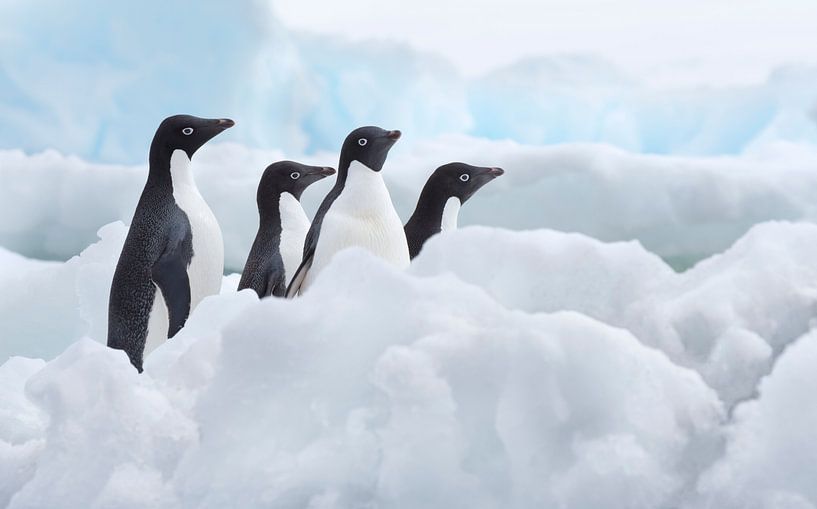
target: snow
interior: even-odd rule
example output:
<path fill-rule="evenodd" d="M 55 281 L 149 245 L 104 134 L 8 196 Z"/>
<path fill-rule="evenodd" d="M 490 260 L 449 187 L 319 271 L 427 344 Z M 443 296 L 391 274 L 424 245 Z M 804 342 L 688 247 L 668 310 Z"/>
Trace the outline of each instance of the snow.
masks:
<path fill-rule="evenodd" d="M 143 375 L 136 374 L 123 353 L 104 347 L 107 291 L 126 227 L 118 222 L 101 228 L 99 241 L 66 263 L 28 261 L 1 251 L 24 270 L 0 276 L 17 284 L 3 294 L 0 323 L 28 323 L 28 328 L 3 329 L 4 360 L 0 372 L 0 501 L 12 508 L 52 506 L 103 507 L 245 506 L 340 507 L 371 505 L 390 507 L 705 507 L 813 507 L 817 500 L 808 472 L 817 454 L 808 444 L 815 424 L 810 411 L 817 338 L 809 329 L 817 300 L 817 225 L 773 222 L 755 226 L 729 249 L 680 274 L 636 241 L 607 243 L 583 235 L 547 230 L 520 232 L 488 227 L 468 227 L 432 238 L 407 272 L 400 271 L 356 248 L 340 253 L 301 299 L 258 299 L 252 291 L 236 292 L 237 275 L 226 276 L 221 294 L 204 299 L 180 333 L 147 358 Z M 39 300 L 46 298 L 53 321 L 37 320 Z"/>
<path fill-rule="evenodd" d="M 550 231 L 511 232 L 480 227 L 472 227 L 430 239 L 410 270 L 416 275 L 453 274 L 461 280 L 480 286 L 505 306 L 527 312 L 553 312 L 566 309 L 577 311 L 612 325 L 628 329 L 645 344 L 661 349 L 677 364 L 695 368 L 728 406 L 752 396 L 759 379 L 770 371 L 775 358 L 791 343 L 810 329 L 817 302 L 817 225 L 809 224 L 769 223 L 756 226 L 726 252 L 709 258 L 684 273 L 676 273 L 636 242 L 608 244 L 578 234 L 568 235 Z"/>
<path fill-rule="evenodd" d="M 206 299 L 180 334 L 148 359 L 144 376 L 137 375 L 123 354 L 88 339 L 79 340 L 48 364 L 12 357 L 0 373 L 12 372 L 11 396 L 20 410 L 0 416 L 1 441 L 9 442 L 23 427 L 31 436 L 0 460 L 20 473 L 3 489 L 11 508 L 68 504 L 74 506 L 169 507 L 180 503 L 203 507 L 266 505 L 340 507 L 352 505 L 522 507 L 537 503 L 589 508 L 608 498 L 636 508 L 667 504 L 694 487 L 696 471 L 685 458 L 715 448 L 723 409 L 715 394 L 695 372 L 678 366 L 628 333 L 576 313 L 529 314 L 507 309 L 478 288 L 446 275 L 422 279 L 393 269 L 357 249 L 338 256 L 306 296 L 298 300 L 258 300 L 251 292 L 229 293 Z M 584 487 L 588 482 L 598 486 L 591 494 Z M 28 416 L 32 424 L 20 423 L 20 415 Z"/>
<path fill-rule="evenodd" d="M 814 368 L 817 357 L 817 334 L 810 332 L 799 339 L 781 356 L 773 372 L 760 386 L 758 399 L 738 408 L 734 424 L 728 429 L 726 454 L 702 477 L 699 489 L 719 507 L 796 508 L 817 508 L 817 486 L 814 482 L 813 462 L 817 456 L 817 445 L 814 440 L 814 431 L 817 424 L 817 408 L 810 402 L 817 387 L 817 373 Z"/>
<path fill-rule="evenodd" d="M 807 57 L 759 76 L 781 62 L 776 53 L 804 38 L 812 9 L 801 8 L 788 37 L 759 52 L 744 44 L 739 52 L 759 56 L 716 65 L 727 54 L 707 36 L 693 42 L 706 53 L 699 62 L 680 62 L 653 48 L 618 51 L 661 27 L 643 28 L 606 47 L 607 55 L 536 54 L 530 45 L 497 57 L 540 20 L 519 18 L 520 33 L 502 40 L 472 24 L 485 52 L 475 51 L 457 26 L 444 29 L 458 44 L 431 53 L 439 26 L 420 31 L 421 44 L 401 35 L 425 16 L 419 7 L 385 40 L 367 38 L 383 27 L 343 26 L 350 38 L 296 31 L 280 22 L 274 5 L 265 1 L 174 3 L 151 0 L 135 3 L 0 2 L 0 507 L 173 508 L 258 507 L 679 508 L 816 509 L 817 324 L 817 70 Z M 277 159 L 336 166 L 340 142 L 351 128 L 369 123 L 405 132 L 382 172 L 397 211 L 405 222 L 428 175 L 449 160 L 505 168 L 506 174 L 461 208 L 460 229 L 433 237 L 404 272 L 358 249 L 339 252 L 301 299 L 258 299 L 253 291 L 237 292 L 238 276 L 257 229 L 256 187 L 264 167 Z M 147 172 L 147 147 L 160 119 L 179 112 L 236 119 L 237 126 L 195 154 L 192 171 L 224 234 L 226 272 L 220 294 L 204 298 L 178 334 L 147 357 L 144 374 L 136 374 L 123 352 L 106 348 L 107 303 L 113 271 Z M 717 25 L 717 38 L 739 42 L 758 19 L 792 19 L 788 10 L 757 5 Z M 478 56 L 484 73 L 465 75 L 441 54 Z M 301 201 L 310 215 L 333 182 L 328 179 L 309 187 Z M 537 42 L 558 50 L 566 32 L 579 34 L 568 22 Z M 714 76 L 751 68 L 752 72 L 703 87 Z M 676 56 L 691 52 L 683 45 L 662 37 Z M 672 27 L 693 27 L 697 16 L 671 20 Z M 377 6 L 382 20 L 391 19 L 397 7 Z M 648 52 L 662 65 L 644 72 Z M 515 10 L 494 6 L 506 20 Z"/>

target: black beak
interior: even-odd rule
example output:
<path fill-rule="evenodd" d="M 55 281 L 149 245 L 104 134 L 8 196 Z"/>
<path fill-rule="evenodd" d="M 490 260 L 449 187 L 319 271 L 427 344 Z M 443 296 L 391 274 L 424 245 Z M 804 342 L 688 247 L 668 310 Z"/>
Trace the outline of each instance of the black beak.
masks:
<path fill-rule="evenodd" d="M 219 119 L 217 120 L 216 121 L 216 127 L 222 130 L 225 130 L 234 126 L 235 124 L 234 120 L 228 119 Z"/>
<path fill-rule="evenodd" d="M 310 174 L 320 175 L 324 177 L 330 176 L 336 173 L 336 169 L 329 167 L 314 167 L 310 172 Z"/>
<path fill-rule="evenodd" d="M 386 137 L 392 141 L 396 141 L 400 139 L 401 135 L 401 131 L 397 130 L 391 130 L 386 133 Z"/>
<path fill-rule="evenodd" d="M 496 167 L 493 167 L 488 169 L 487 173 L 493 177 L 497 177 L 502 175 L 504 174 L 504 170 L 500 168 Z"/>

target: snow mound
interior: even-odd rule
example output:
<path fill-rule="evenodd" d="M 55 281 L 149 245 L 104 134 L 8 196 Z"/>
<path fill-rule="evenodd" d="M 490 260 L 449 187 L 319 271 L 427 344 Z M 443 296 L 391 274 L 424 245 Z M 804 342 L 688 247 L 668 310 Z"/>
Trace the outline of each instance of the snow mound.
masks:
<path fill-rule="evenodd" d="M 813 466 L 817 460 L 817 444 L 814 439 L 814 431 L 817 427 L 817 408 L 812 403 L 817 384 L 817 333 L 811 332 L 798 340 L 781 356 L 772 373 L 760 386 L 758 399 L 738 408 L 734 424 L 729 428 L 726 454 L 705 475 L 698 486 L 702 496 L 712 507 L 773 509 L 782 508 L 807 509 L 817 507 L 817 486 L 814 481 Z"/>
<path fill-rule="evenodd" d="M 574 313 L 526 314 L 506 309 L 479 289 L 450 277 L 418 278 L 397 272 L 359 250 L 339 255 L 312 290 L 302 300 L 258 300 L 245 292 L 213 298 L 241 302 L 238 315 L 193 314 L 173 355 L 163 347 L 147 360 L 145 374 L 138 377 L 123 354 L 88 340 L 79 341 L 39 371 L 13 369 L 16 358 L 2 368 L 26 380 L 23 400 L 40 427 L 38 448 L 0 459 L 0 469 L 12 464 L 20 474 L 4 487 L 10 508 L 65 505 L 88 507 L 171 507 L 180 503 L 200 507 L 242 506 L 341 507 L 355 506 L 526 507 L 533 505 L 596 507 L 602 502 L 631 507 L 667 506 L 695 487 L 696 469 L 692 458 L 716 452 L 722 409 L 715 395 L 694 372 L 672 364 L 664 355 L 639 343 L 631 334 Z M 1 441 L 18 430 L 14 418 L 0 413 Z"/>
<path fill-rule="evenodd" d="M 0 278 L 17 298 L 1 301 L 8 354 L 41 355 L 47 360 L 10 357 L 0 368 L 0 503 L 13 508 L 54 506 L 97 507 L 260 507 L 272 505 L 288 507 L 680 507 L 817 507 L 808 467 L 817 456 L 807 440 L 815 424 L 809 411 L 816 338 L 809 330 L 817 301 L 817 225 L 772 223 L 757 226 L 729 249 L 680 274 L 636 242 L 607 244 L 582 235 L 547 231 L 517 232 L 474 226 L 433 238 L 407 272 L 399 272 L 358 249 L 340 253 L 307 294 L 298 300 L 259 299 L 250 291 L 235 292 L 237 275 L 225 278 L 222 293 L 203 300 L 180 333 L 147 358 L 143 375 L 137 375 L 122 352 L 104 347 L 106 292 L 126 227 L 116 223 L 101 229 L 99 242 L 64 264 L 29 262 L 4 253 L 23 269 L 17 278 L 3 271 Z M 58 319 L 53 330 L 33 319 L 36 301 L 54 294 L 51 312 Z M 22 342 L 5 323 L 30 320 Z"/>
<path fill-rule="evenodd" d="M 430 239 L 410 270 L 421 276 L 449 273 L 462 280 L 478 285 L 507 307 L 532 312 L 576 311 L 630 331 L 642 342 L 663 350 L 676 363 L 696 369 L 728 405 L 751 396 L 760 378 L 771 370 L 773 360 L 784 348 L 808 330 L 817 311 L 817 226 L 809 224 L 767 223 L 755 227 L 726 252 L 708 259 L 682 274 L 677 273 L 636 242 L 608 244 L 580 235 L 568 235 L 550 231 L 512 232 L 475 226 Z"/>

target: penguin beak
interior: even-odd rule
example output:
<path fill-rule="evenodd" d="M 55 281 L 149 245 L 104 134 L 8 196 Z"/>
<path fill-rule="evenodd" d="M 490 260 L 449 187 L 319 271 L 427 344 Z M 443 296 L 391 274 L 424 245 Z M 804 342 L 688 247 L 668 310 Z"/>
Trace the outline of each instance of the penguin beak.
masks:
<path fill-rule="evenodd" d="M 402 133 L 398 130 L 391 130 L 386 132 L 386 137 L 389 139 L 396 142 L 396 141 L 400 139 Z"/>
<path fill-rule="evenodd" d="M 235 122 L 231 119 L 217 119 L 216 122 L 216 127 L 220 129 L 221 130 L 225 130 L 234 126 Z"/>
<path fill-rule="evenodd" d="M 317 167 L 312 171 L 310 173 L 318 175 L 325 177 L 330 176 L 336 173 L 336 169 L 329 167 Z"/>
<path fill-rule="evenodd" d="M 488 169 L 486 173 L 492 177 L 496 177 L 500 176 L 504 174 L 504 170 L 500 168 L 497 167 L 488 168 Z"/>

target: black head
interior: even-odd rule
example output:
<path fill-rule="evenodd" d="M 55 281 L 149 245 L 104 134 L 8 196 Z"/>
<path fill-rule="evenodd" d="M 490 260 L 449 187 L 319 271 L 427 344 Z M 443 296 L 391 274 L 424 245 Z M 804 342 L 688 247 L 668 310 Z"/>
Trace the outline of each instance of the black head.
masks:
<path fill-rule="evenodd" d="M 276 197 L 283 192 L 288 192 L 298 199 L 307 187 L 317 181 L 334 174 L 335 170 L 331 167 L 309 166 L 291 161 L 279 161 L 268 166 L 262 176 L 258 187 L 257 200 L 260 208 L 267 203 L 277 203 Z"/>
<path fill-rule="evenodd" d="M 358 161 L 374 171 L 380 171 L 391 148 L 401 135 L 399 130 L 388 131 L 374 126 L 357 128 L 347 136 L 343 144 L 341 152 L 341 166 L 347 165 L 353 161 Z"/>
<path fill-rule="evenodd" d="M 195 152 L 209 140 L 235 124 L 233 120 L 227 119 L 208 119 L 187 115 L 176 115 L 167 118 L 161 123 L 156 132 L 151 147 L 151 154 L 172 154 L 174 150 L 181 149 L 191 158 Z"/>
<path fill-rule="evenodd" d="M 463 203 L 485 184 L 504 173 L 501 168 L 493 167 L 480 167 L 458 162 L 454 162 L 438 167 L 428 180 L 426 186 L 432 188 L 438 193 L 443 194 L 445 198 L 456 197 Z"/>

